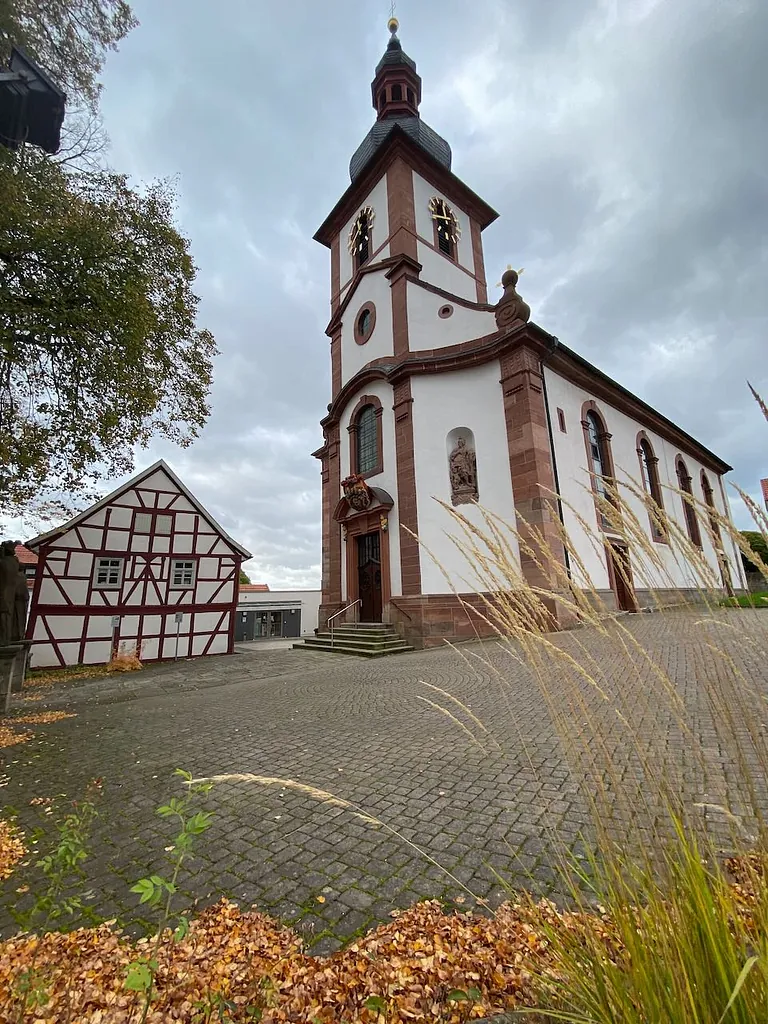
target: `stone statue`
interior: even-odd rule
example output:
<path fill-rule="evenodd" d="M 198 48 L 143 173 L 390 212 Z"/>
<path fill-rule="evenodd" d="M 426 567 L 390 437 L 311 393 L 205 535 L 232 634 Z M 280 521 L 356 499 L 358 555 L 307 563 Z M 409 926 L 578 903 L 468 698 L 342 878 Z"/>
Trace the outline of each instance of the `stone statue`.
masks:
<path fill-rule="evenodd" d="M 460 437 L 449 457 L 449 466 L 452 502 L 453 506 L 478 500 L 477 473 L 475 452 L 467 446 L 466 438 Z"/>
<path fill-rule="evenodd" d="M 20 564 L 15 555 L 15 543 L 7 540 L 0 545 L 0 647 L 4 647 L 14 643 L 22 637 L 16 637 L 16 604 L 17 582 L 20 572 Z"/>

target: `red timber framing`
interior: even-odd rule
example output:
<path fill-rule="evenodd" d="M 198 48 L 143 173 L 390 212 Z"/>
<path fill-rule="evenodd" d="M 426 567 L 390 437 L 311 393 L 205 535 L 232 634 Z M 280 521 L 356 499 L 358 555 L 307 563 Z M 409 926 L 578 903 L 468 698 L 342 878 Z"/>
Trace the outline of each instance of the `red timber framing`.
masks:
<path fill-rule="evenodd" d="M 37 667 L 104 663 L 117 651 L 137 652 L 143 662 L 233 652 L 240 565 L 251 554 L 225 533 L 166 464 L 161 460 L 65 525 L 31 540 L 28 545 L 39 554 L 39 566 L 33 590 L 27 637 L 32 643 L 32 664 Z"/>

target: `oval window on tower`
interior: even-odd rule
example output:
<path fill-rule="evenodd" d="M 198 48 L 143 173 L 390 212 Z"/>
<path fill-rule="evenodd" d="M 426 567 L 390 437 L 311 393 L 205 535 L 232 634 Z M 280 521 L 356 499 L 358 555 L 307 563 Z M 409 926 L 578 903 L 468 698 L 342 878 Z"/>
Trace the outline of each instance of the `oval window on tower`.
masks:
<path fill-rule="evenodd" d="M 366 343 L 370 338 L 376 325 L 376 309 L 374 303 L 368 301 L 359 310 L 356 316 L 354 326 L 354 337 L 357 344 L 362 345 Z"/>

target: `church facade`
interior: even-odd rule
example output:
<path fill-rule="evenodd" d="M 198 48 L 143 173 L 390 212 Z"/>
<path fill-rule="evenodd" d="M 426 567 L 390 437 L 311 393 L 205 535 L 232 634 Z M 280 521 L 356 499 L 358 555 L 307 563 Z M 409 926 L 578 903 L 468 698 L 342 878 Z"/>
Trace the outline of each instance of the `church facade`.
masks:
<path fill-rule="evenodd" d="M 511 538 L 524 582 L 552 593 L 552 626 L 568 624 L 556 594 L 563 589 L 552 559 L 560 561 L 575 587 L 591 585 L 612 608 L 636 610 L 650 601 L 653 582 L 629 541 L 606 523 L 598 508 L 603 485 L 625 474 L 640 480 L 662 513 L 651 517 L 640 495 L 635 503 L 673 588 L 691 588 L 691 576 L 675 551 L 673 523 L 697 545 L 727 590 L 743 586 L 736 547 L 676 492 L 686 491 L 724 517 L 730 515 L 722 477 L 731 468 L 716 455 L 534 323 L 517 289 L 518 273 L 509 269 L 502 277 L 504 293 L 496 304 L 488 301 L 482 234 L 498 214 L 452 172 L 450 146 L 419 117 L 422 83 L 412 59 L 403 52 L 393 18 L 390 40 L 371 85 L 376 122 L 350 161 L 351 183 L 314 237 L 331 251 L 331 317 L 326 333 L 330 339 L 331 400 L 322 423 L 325 444 L 314 454 L 322 463 L 323 560 L 320 623 L 351 604 L 361 622 L 388 621 L 417 647 L 488 632 L 466 606 L 483 607 L 468 565 L 450 537 L 458 532 L 450 507 L 480 526 L 483 508 L 511 524 L 523 541 L 532 529 L 546 537 L 552 558 L 535 558 Z M 579 549 L 579 566 L 569 564 L 559 536 L 563 526 Z M 593 524 L 604 542 L 595 546 L 583 524 Z"/>

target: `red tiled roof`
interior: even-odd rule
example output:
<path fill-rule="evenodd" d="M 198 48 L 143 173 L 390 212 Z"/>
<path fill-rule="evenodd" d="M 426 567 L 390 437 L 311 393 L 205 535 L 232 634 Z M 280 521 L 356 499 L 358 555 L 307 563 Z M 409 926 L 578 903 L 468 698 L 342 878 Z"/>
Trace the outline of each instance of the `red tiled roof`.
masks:
<path fill-rule="evenodd" d="M 15 554 L 21 564 L 35 565 L 38 561 L 38 556 L 32 551 L 22 544 L 17 544 L 15 548 Z"/>
<path fill-rule="evenodd" d="M 257 592 L 268 592 L 270 587 L 266 584 L 240 584 L 239 589 L 240 593 Z"/>
<path fill-rule="evenodd" d="M 761 479 L 762 494 L 767 508 L 768 506 L 768 479 Z"/>

